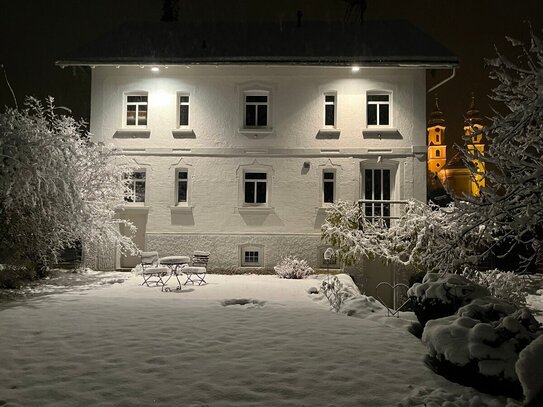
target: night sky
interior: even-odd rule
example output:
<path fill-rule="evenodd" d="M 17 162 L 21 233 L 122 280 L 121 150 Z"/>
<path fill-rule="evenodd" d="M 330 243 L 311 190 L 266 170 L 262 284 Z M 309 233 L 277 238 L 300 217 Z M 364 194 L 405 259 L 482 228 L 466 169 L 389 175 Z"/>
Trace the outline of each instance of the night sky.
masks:
<path fill-rule="evenodd" d="M 126 21 L 161 20 L 163 0 L 30 0 L 17 2 L 0 0 L 0 34 L 2 39 L 0 51 L 0 64 L 4 64 L 10 82 L 20 105 L 27 94 L 42 98 L 50 94 L 55 97 L 58 105 L 70 107 L 76 117 L 88 118 L 90 106 L 90 75 L 88 69 L 70 68 L 62 70 L 54 65 L 54 61 L 81 45 Z M 484 65 L 484 58 L 495 57 L 494 45 L 506 54 L 510 47 L 505 39 L 506 35 L 525 41 L 529 38 L 529 21 L 535 32 L 541 32 L 543 25 L 543 2 L 539 0 L 519 0 L 515 2 L 500 0 L 415 0 L 406 1 L 367 0 L 366 19 L 405 19 L 417 26 L 447 47 L 459 57 L 460 67 L 455 78 L 438 90 L 441 107 L 448 122 L 447 138 L 450 144 L 451 139 L 459 139 L 464 115 L 469 106 L 472 92 L 476 93 L 478 109 L 484 114 L 491 115 L 490 102 L 487 97 L 493 84 Z M 303 20 L 341 21 L 346 17 L 346 2 L 339 0 L 180 0 L 180 20 L 235 21 L 296 21 L 296 10 L 303 10 Z M 0 107 L 13 106 L 11 94 L 0 71 Z M 450 70 L 427 74 L 429 88 L 450 74 Z M 428 96 L 428 113 L 434 106 L 433 94 Z M 350 21 L 354 22 L 355 16 L 351 15 Z"/>

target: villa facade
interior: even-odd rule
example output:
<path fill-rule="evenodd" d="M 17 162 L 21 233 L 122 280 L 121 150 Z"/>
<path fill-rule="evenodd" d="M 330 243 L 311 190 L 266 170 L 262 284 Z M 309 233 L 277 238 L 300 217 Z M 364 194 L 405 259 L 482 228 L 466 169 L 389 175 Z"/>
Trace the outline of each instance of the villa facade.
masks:
<path fill-rule="evenodd" d="M 317 46 L 332 28 L 323 33 L 317 26 L 270 29 L 263 44 L 232 49 L 236 35 L 251 38 L 250 29 L 222 36 L 205 29 L 202 34 L 187 34 L 186 27 L 179 29 L 181 39 L 196 38 L 186 46 L 165 46 L 159 34 L 146 37 L 148 44 L 142 48 L 110 44 L 124 35 L 116 33 L 58 63 L 62 66 L 88 66 L 92 68 L 91 131 L 95 140 L 115 146 L 119 153 L 129 158 L 137 169 L 131 180 L 133 194 L 120 213 L 138 227 L 136 242 L 142 250 L 157 250 L 161 256 L 190 253 L 195 250 L 211 251 L 209 269 L 272 269 L 284 255 L 294 254 L 307 260 L 313 267 L 324 267 L 322 255 L 327 246 L 319 236 L 328 206 L 339 200 L 379 201 L 368 206 L 376 214 L 393 215 L 395 208 L 381 201 L 425 200 L 427 164 L 426 127 L 426 70 L 456 66 L 456 57 L 416 30 L 417 43 L 406 43 L 386 48 L 392 39 L 369 33 L 368 23 L 364 29 L 344 30 Z M 138 258 L 116 256 L 115 268 L 134 267 Z M 301 40 L 305 51 L 296 48 Z"/>

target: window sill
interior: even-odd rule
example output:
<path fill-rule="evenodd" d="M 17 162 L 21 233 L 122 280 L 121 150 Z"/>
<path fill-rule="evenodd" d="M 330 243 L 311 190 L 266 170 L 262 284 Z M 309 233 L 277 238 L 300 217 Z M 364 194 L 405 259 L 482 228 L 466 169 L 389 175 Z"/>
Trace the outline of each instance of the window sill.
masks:
<path fill-rule="evenodd" d="M 319 139 L 338 139 L 340 136 L 341 131 L 340 129 L 332 128 L 323 128 L 319 130 L 316 138 Z"/>
<path fill-rule="evenodd" d="M 248 136 L 252 136 L 255 138 L 264 137 L 270 135 L 274 133 L 274 129 L 272 128 L 260 128 L 256 127 L 254 128 L 242 128 L 238 129 L 238 133 Z"/>
<path fill-rule="evenodd" d="M 170 206 L 171 213 L 191 213 L 193 210 L 193 206 Z"/>
<path fill-rule="evenodd" d="M 323 204 L 319 207 L 317 207 L 317 210 L 320 211 L 325 211 L 331 209 L 334 204 L 332 203 L 328 204 Z"/>
<path fill-rule="evenodd" d="M 149 138 L 150 136 L 151 131 L 149 129 L 145 128 L 127 128 L 125 129 L 119 129 L 114 133 L 113 138 Z"/>
<path fill-rule="evenodd" d="M 149 206 L 134 204 L 127 203 L 119 206 L 119 209 L 122 210 L 129 212 L 132 214 L 147 214 L 149 211 Z"/>
<path fill-rule="evenodd" d="M 362 133 L 364 138 L 383 139 L 401 139 L 402 137 L 398 129 L 390 127 L 383 126 L 383 127 L 376 126 L 374 127 L 370 127 L 363 129 Z"/>
<path fill-rule="evenodd" d="M 173 138 L 180 139 L 189 139 L 196 138 L 196 136 L 194 130 L 190 128 L 180 128 L 176 129 L 173 129 L 172 132 Z"/>
<path fill-rule="evenodd" d="M 238 207 L 237 209 L 240 214 L 265 214 L 273 212 L 273 208 L 272 207 L 264 206 L 244 206 L 242 207 Z"/>

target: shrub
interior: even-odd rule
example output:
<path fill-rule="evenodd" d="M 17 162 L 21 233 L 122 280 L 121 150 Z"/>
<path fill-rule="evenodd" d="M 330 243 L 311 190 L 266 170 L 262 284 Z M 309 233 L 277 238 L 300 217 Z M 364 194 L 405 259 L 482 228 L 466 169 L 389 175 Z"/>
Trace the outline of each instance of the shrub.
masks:
<path fill-rule="evenodd" d="M 309 266 L 305 260 L 299 259 L 295 256 L 285 256 L 281 261 L 274 269 L 277 275 L 282 278 L 293 279 L 301 279 L 306 277 L 315 271 Z"/>
<path fill-rule="evenodd" d="M 21 288 L 24 284 L 34 280 L 38 277 L 37 276 L 36 271 L 22 266 L 16 266 L 8 265 L 4 266 L 0 265 L 0 289 L 16 289 Z"/>
<path fill-rule="evenodd" d="M 330 303 L 333 309 L 337 312 L 339 312 L 345 300 L 350 296 L 348 292 L 344 289 L 343 285 L 336 276 L 334 276 L 328 280 L 323 280 L 321 284 L 321 290 L 324 294 Z"/>
<path fill-rule="evenodd" d="M 467 278 L 480 285 L 487 288 L 492 296 L 502 299 L 518 307 L 526 306 L 527 286 L 526 280 L 522 276 L 510 271 L 506 272 L 496 269 L 484 272 L 475 270 L 469 270 L 465 269 L 463 273 Z"/>
<path fill-rule="evenodd" d="M 465 277 L 459 275 L 446 273 L 429 273 L 425 275 L 422 283 L 416 283 L 408 290 L 407 294 L 411 301 L 415 313 L 422 327 L 430 320 L 447 316 L 452 315 L 461 307 L 469 303 L 474 299 L 490 295 L 488 289 L 472 282 Z"/>
<path fill-rule="evenodd" d="M 427 322 L 422 339 L 428 348 L 429 352 L 426 362 L 433 370 L 449 379 L 478 389 L 485 392 L 496 393 L 519 398 L 522 394 L 522 389 L 515 370 L 515 365 L 519 357 L 519 353 L 539 335 L 539 324 L 527 309 L 518 309 L 506 301 L 490 297 L 474 299 L 470 304 L 460 308 L 456 314 Z"/>

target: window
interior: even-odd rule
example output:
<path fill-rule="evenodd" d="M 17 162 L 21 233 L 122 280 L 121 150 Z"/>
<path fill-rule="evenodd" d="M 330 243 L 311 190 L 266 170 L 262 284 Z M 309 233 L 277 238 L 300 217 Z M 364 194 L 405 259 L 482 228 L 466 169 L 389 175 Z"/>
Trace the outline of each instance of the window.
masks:
<path fill-rule="evenodd" d="M 267 202 L 267 173 L 263 172 L 244 172 L 244 204 L 263 204 Z"/>
<path fill-rule="evenodd" d="M 177 202 L 186 204 L 188 201 L 188 171 L 185 169 L 181 169 L 177 171 Z"/>
<path fill-rule="evenodd" d="M 324 100 L 325 98 L 324 105 L 324 116 L 325 120 L 324 121 L 325 127 L 336 127 L 336 95 L 329 93 L 324 95 Z"/>
<path fill-rule="evenodd" d="M 335 203 L 335 170 L 323 170 L 323 203 Z"/>
<path fill-rule="evenodd" d="M 187 94 L 183 94 L 179 95 L 179 126 L 182 127 L 188 127 L 189 125 L 189 109 L 190 111 L 189 95 Z"/>
<path fill-rule="evenodd" d="M 255 245 L 247 246 L 249 245 L 241 247 L 241 267 L 262 267 L 263 263 L 263 246 L 253 246 Z"/>
<path fill-rule="evenodd" d="M 390 226 L 390 203 L 385 201 L 390 201 L 391 195 L 391 169 L 364 169 L 364 200 L 368 201 L 378 201 L 374 203 L 368 202 L 364 202 L 364 215 L 371 220 L 375 220 L 384 219 L 385 225 Z"/>
<path fill-rule="evenodd" d="M 440 150 L 436 150 L 435 152 L 435 156 L 438 157 L 440 157 Z"/>
<path fill-rule="evenodd" d="M 244 93 L 244 127 L 249 128 L 263 128 L 268 127 L 269 119 L 268 121 L 269 105 L 269 92 L 261 91 L 249 91 Z"/>
<path fill-rule="evenodd" d="M 136 171 L 131 174 L 126 176 L 127 182 L 127 193 L 124 198 L 126 202 L 136 203 L 141 201 L 141 203 L 145 202 L 145 193 L 146 175 L 146 171 Z"/>
<path fill-rule="evenodd" d="M 367 126 L 390 126 L 390 94 L 367 94 Z"/>
<path fill-rule="evenodd" d="M 137 95 L 126 95 L 126 126 L 146 126 L 148 117 L 148 96 L 143 94 Z"/>

